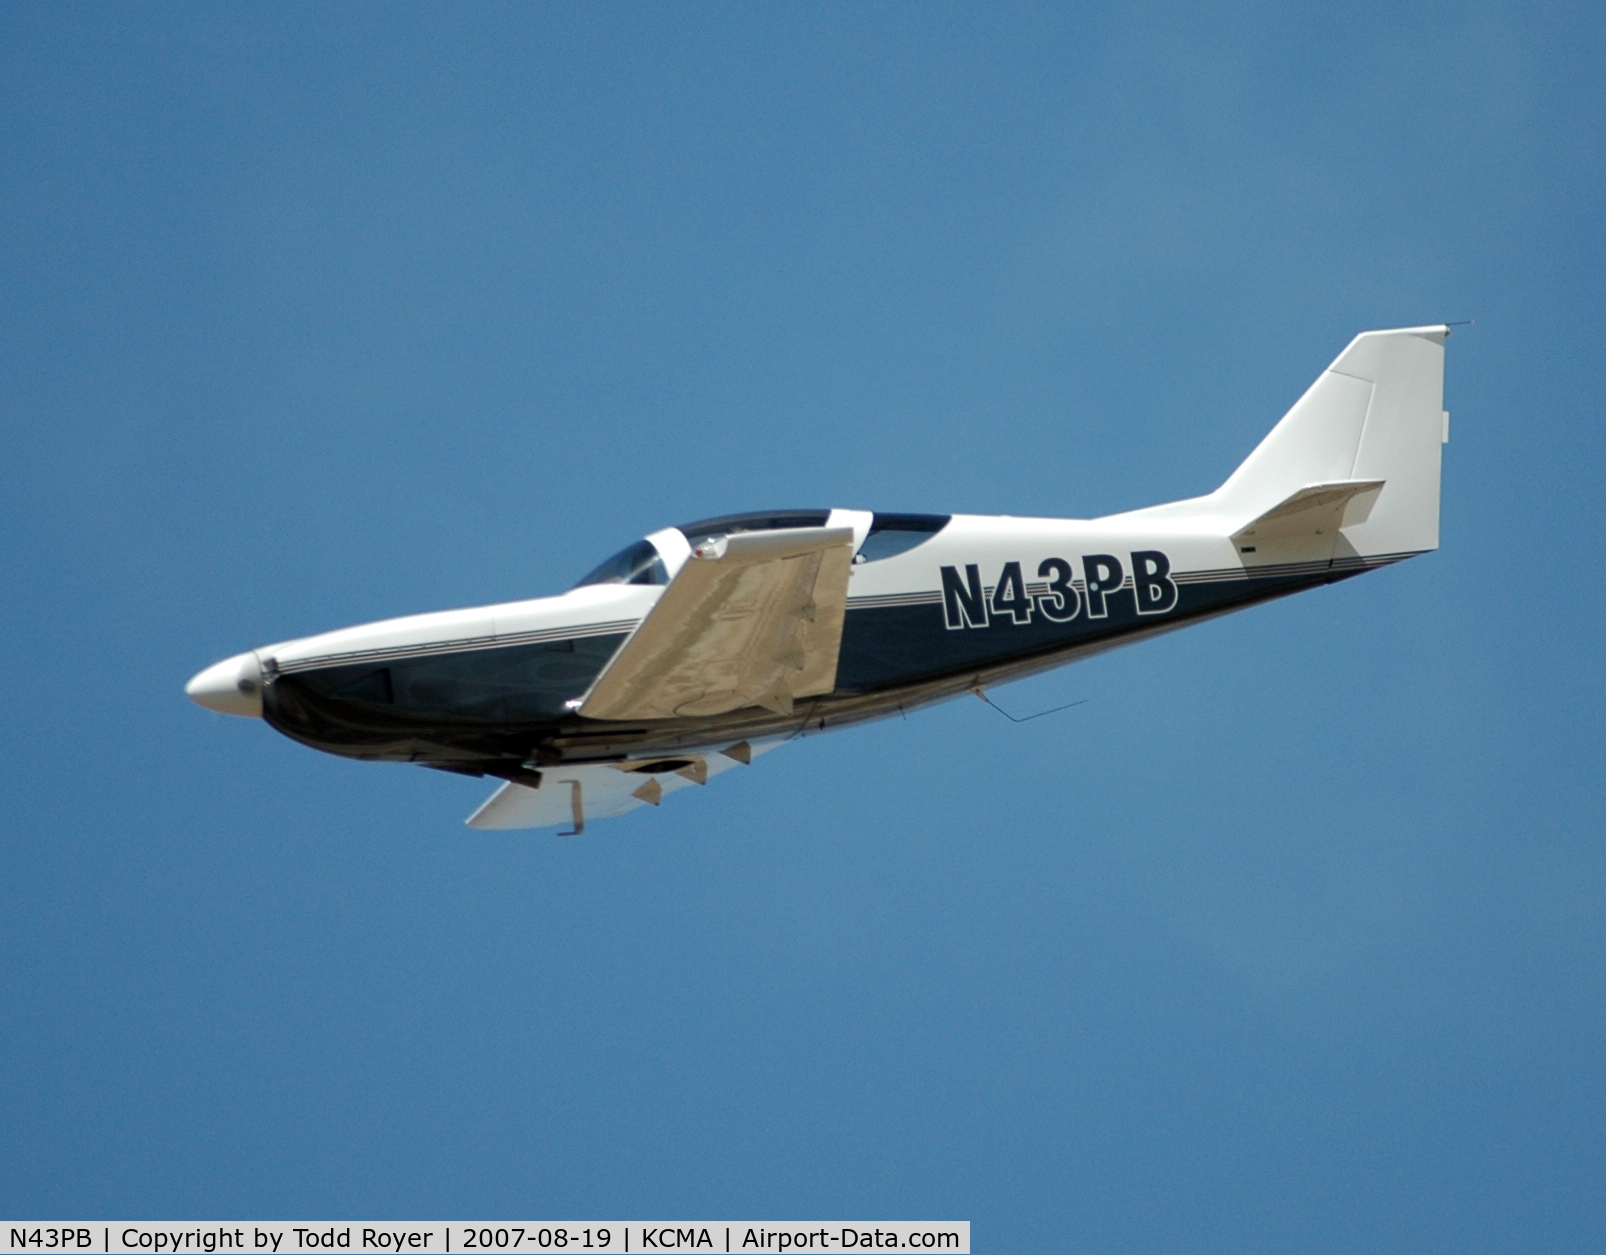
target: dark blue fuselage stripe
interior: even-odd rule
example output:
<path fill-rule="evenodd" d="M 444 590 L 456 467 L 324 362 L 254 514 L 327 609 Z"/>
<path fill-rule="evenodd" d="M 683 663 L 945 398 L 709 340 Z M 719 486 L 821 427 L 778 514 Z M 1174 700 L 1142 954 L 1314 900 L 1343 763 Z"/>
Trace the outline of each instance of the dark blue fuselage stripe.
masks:
<path fill-rule="evenodd" d="M 534 630 L 528 632 L 456 639 L 430 643 L 387 647 L 320 656 L 278 664 L 275 669 L 280 674 L 290 674 L 369 662 L 396 661 L 464 652 L 474 652 L 530 644 L 579 639 L 630 631 L 640 620 L 631 619 L 607 623 Z"/>

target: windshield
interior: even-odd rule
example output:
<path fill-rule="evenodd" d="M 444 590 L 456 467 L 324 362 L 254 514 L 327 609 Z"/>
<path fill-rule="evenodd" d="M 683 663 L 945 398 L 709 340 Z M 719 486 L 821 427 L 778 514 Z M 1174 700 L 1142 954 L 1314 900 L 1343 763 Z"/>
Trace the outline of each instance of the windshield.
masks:
<path fill-rule="evenodd" d="M 650 541 L 641 540 L 612 556 L 576 583 L 575 588 L 591 585 L 618 583 L 645 585 L 666 585 L 669 581 L 667 570 L 656 548 Z"/>

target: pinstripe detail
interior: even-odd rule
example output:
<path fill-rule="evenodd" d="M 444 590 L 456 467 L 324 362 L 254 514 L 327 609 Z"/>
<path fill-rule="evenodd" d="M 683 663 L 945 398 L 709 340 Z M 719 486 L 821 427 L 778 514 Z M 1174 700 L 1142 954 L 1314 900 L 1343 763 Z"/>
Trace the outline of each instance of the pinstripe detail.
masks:
<path fill-rule="evenodd" d="M 1305 562 L 1243 566 L 1186 572 L 1172 572 L 1169 578 L 1179 585 L 1209 584 L 1351 572 L 1373 569 L 1415 556 L 1422 550 L 1365 557 L 1348 557 Z M 849 598 L 848 609 L 868 609 L 942 604 L 942 593 L 938 590 Z M 1026 584 L 1027 595 L 1033 598 L 1047 593 L 1048 583 L 1034 581 Z M 1071 583 L 1078 593 L 1086 594 L 1086 580 L 1076 579 Z M 1128 574 L 1119 588 L 1130 592 L 1133 588 L 1133 578 Z M 984 586 L 984 594 L 990 601 L 996 586 Z"/>
<path fill-rule="evenodd" d="M 862 609 L 931 604 L 940 605 L 943 599 L 940 590 L 868 596 L 849 599 L 847 604 L 849 609 Z"/>
<path fill-rule="evenodd" d="M 627 632 L 635 628 L 639 620 L 631 619 L 603 623 L 543 629 L 503 635 L 482 636 L 378 648 L 325 655 L 274 665 L 273 670 L 278 674 L 291 674 L 333 666 L 353 665 L 368 662 L 393 661 L 463 652 L 470 652 L 563 640 L 578 639 Z"/>
<path fill-rule="evenodd" d="M 275 674 L 293 674 L 328 667 L 419 658 L 629 632 L 637 626 L 639 619 L 629 619 L 592 624 L 532 630 L 513 634 L 480 636 L 329 654 L 269 665 Z M 1173 573 L 1170 578 L 1179 585 L 1205 584 L 1357 571 L 1381 567 L 1415 555 L 1416 551 L 1395 554 Z M 943 604 L 940 589 L 849 598 L 848 609 L 872 609 Z M 1028 596 L 1046 592 L 1046 584 L 1028 584 Z M 1085 581 L 1075 580 L 1072 586 L 1085 593 Z M 1122 584 L 1123 590 L 1132 588 L 1130 576 Z M 989 599 L 994 590 L 986 589 Z"/>
<path fill-rule="evenodd" d="M 1303 576 L 1342 572 L 1355 572 L 1377 568 L 1414 556 L 1420 551 L 1363 557 L 1358 556 L 1296 563 L 1270 564 L 1173 573 L 1170 578 L 1179 585 L 1201 584 Z"/>

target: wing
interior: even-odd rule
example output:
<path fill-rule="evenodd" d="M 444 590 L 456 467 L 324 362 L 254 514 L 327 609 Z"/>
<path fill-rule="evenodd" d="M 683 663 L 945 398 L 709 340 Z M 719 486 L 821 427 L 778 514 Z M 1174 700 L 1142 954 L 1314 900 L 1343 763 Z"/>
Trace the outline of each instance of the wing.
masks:
<path fill-rule="evenodd" d="M 776 746 L 780 741 L 740 742 L 714 754 L 690 754 L 655 760 L 638 760 L 542 769 L 539 787 L 506 783 L 466 821 L 472 827 L 483 829 L 512 829 L 570 825 L 573 830 L 561 835 L 580 835 L 588 821 L 624 814 L 645 804 L 658 805 L 665 795 L 707 780 Z"/>
<path fill-rule="evenodd" d="M 643 622 L 602 673 L 578 709 L 582 716 L 598 719 L 633 720 L 713 715 L 755 705 L 790 715 L 796 698 L 827 693 L 834 689 L 853 547 L 852 528 L 802 528 L 730 535 L 696 547 Z"/>

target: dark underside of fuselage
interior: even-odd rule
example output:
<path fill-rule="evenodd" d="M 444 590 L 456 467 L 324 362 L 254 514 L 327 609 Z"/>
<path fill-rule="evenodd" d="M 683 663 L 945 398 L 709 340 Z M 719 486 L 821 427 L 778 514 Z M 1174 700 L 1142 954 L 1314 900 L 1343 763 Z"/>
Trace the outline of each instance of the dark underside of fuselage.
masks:
<path fill-rule="evenodd" d="M 821 730 L 885 716 L 961 693 L 968 687 L 1020 677 L 1137 638 L 1360 573 L 1374 563 L 1249 573 L 1225 572 L 1179 577 L 1176 604 L 1164 614 L 1139 615 L 1131 587 L 1107 594 L 1105 618 L 1090 618 L 1084 610 L 1067 623 L 1033 612 L 1025 624 L 994 614 L 984 627 L 949 628 L 941 599 L 913 604 L 850 606 L 843 629 L 836 690 L 828 696 L 799 700 L 791 717 L 754 707 L 710 717 L 618 723 L 579 718 L 566 704 L 584 694 L 626 637 L 626 633 L 425 655 L 386 662 L 326 666 L 270 675 L 264 691 L 264 717 L 277 731 L 314 748 L 352 758 L 420 763 L 447 770 L 517 779 L 539 765 L 648 755 Z"/>

